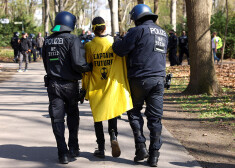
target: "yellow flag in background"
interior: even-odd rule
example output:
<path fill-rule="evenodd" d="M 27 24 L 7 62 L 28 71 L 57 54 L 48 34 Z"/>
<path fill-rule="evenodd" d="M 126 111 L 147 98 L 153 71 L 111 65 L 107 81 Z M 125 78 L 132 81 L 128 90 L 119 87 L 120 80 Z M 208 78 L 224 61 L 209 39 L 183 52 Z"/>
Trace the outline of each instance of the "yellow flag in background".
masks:
<path fill-rule="evenodd" d="M 93 72 L 85 73 L 82 80 L 82 86 L 87 92 L 86 97 L 90 102 L 90 104 L 94 120 L 96 122 L 112 119 L 133 108 L 129 85 L 127 77 L 127 73 L 126 62 L 125 57 L 120 57 L 115 54 L 112 49 L 113 38 L 109 36 L 104 37 L 96 37 L 90 42 L 85 45 L 86 53 L 86 58 L 88 63 L 92 62 L 93 66 Z"/>

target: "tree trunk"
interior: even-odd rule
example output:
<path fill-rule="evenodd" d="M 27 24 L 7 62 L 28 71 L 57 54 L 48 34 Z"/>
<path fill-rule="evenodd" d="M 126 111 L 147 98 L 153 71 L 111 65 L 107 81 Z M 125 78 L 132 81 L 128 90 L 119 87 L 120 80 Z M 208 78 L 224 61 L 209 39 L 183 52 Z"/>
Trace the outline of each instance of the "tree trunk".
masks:
<path fill-rule="evenodd" d="M 109 0 L 109 3 L 111 15 L 111 22 L 112 32 L 112 36 L 114 36 L 115 32 L 119 32 L 118 16 L 118 0 Z"/>
<path fill-rule="evenodd" d="M 50 8 L 49 4 L 50 4 L 49 0 L 44 0 L 45 13 L 44 26 L 44 32 L 49 32 L 49 14 Z"/>
<path fill-rule="evenodd" d="M 187 15 L 186 12 L 186 4 L 185 0 L 183 0 L 183 16 L 185 19 Z"/>
<path fill-rule="evenodd" d="M 64 11 L 64 7 L 63 0 L 59 0 L 59 12 Z"/>
<path fill-rule="evenodd" d="M 55 16 L 58 14 L 59 10 L 59 5 L 57 0 L 54 0 L 54 4 Z"/>
<path fill-rule="evenodd" d="M 226 0 L 226 20 L 225 31 L 224 42 L 222 50 L 221 61 L 221 66 L 223 63 L 224 54 L 225 50 L 226 40 L 227 35 L 228 21 L 228 0 Z"/>
<path fill-rule="evenodd" d="M 120 34 L 123 34 L 124 30 L 125 32 L 124 27 L 122 23 L 122 20 L 123 12 L 121 4 L 122 0 L 118 0 L 118 14 L 119 28 Z"/>
<path fill-rule="evenodd" d="M 171 23 L 173 26 L 173 30 L 176 31 L 176 8 L 177 10 L 176 5 L 176 1 L 178 0 L 171 0 Z"/>
<path fill-rule="evenodd" d="M 5 15 L 8 16 L 8 0 L 5 0 Z"/>
<path fill-rule="evenodd" d="M 137 0 L 137 3 L 140 4 L 144 4 L 144 0 Z"/>
<path fill-rule="evenodd" d="M 159 0 L 154 0 L 154 13 L 158 15 L 159 11 L 158 4 L 159 6 Z M 158 18 L 156 22 L 158 24 L 159 23 L 158 20 Z"/>
<path fill-rule="evenodd" d="M 211 54 L 211 41 L 210 24 L 212 4 L 212 0 L 187 0 L 186 3 L 187 13 L 187 17 L 189 41 L 190 65 L 190 80 L 189 84 L 184 93 L 189 94 L 204 94 L 202 93 L 213 94 L 220 93 L 221 89 L 217 81 L 214 65 L 214 61 Z"/>

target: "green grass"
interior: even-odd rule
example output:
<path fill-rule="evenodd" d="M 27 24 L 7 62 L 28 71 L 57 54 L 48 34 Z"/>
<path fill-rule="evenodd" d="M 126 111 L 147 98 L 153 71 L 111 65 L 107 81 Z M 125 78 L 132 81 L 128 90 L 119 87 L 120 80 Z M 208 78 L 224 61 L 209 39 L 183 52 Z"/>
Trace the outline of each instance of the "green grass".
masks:
<path fill-rule="evenodd" d="M 235 98 L 232 92 L 234 92 L 234 89 L 230 88 L 223 88 L 224 93 L 222 95 L 218 96 L 212 96 L 204 94 L 198 95 L 181 95 L 177 96 L 169 97 L 172 101 L 177 103 L 180 104 L 183 109 L 184 110 L 188 112 L 194 113 L 198 113 L 199 114 L 199 118 L 204 119 L 208 119 L 212 121 L 218 121 L 223 120 L 221 121 L 233 120 L 235 119 L 235 115 L 234 111 L 235 107 L 235 103 L 234 102 Z M 181 93 L 185 90 L 187 86 L 189 81 L 187 77 L 183 77 L 183 78 L 179 77 L 175 78 L 173 76 L 172 80 L 171 84 L 172 84 L 170 89 L 165 91 L 165 93 Z"/>
<path fill-rule="evenodd" d="M 14 51 L 12 49 L 0 48 L 0 57 L 7 57 L 11 58 L 12 57 L 13 59 L 14 55 Z"/>

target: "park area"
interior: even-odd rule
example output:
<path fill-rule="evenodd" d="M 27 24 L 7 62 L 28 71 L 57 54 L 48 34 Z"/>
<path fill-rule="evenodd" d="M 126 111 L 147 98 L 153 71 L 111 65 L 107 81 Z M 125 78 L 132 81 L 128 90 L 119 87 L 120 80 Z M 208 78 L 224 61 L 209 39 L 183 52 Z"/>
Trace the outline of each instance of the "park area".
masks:
<path fill-rule="evenodd" d="M 182 93 L 186 88 L 189 82 L 190 70 L 190 66 L 185 64 L 187 64 L 185 59 L 182 66 L 169 66 L 169 62 L 167 62 L 167 73 L 171 73 L 173 76 L 170 89 L 165 91 L 164 100 L 164 109 L 163 124 L 166 128 L 187 150 L 199 163 L 204 168 L 232 168 L 234 163 L 235 151 L 234 137 L 235 127 L 235 74 L 235 60 L 227 59 L 223 61 L 223 65 L 215 64 L 215 67 L 218 81 L 223 90 L 223 93 L 218 95 L 209 95 L 205 94 L 197 95 L 186 95 Z M 8 48 L 0 51 L 4 53 L 0 57 L 1 62 L 5 66 L 0 65 L 2 72 L 0 72 L 0 82 L 8 81 L 16 74 L 17 64 L 13 63 L 16 66 L 7 66 L 7 64 L 12 64 L 13 60 L 11 49 Z M 42 65 L 42 62 L 38 63 Z M 29 66 L 33 66 L 33 64 Z"/>

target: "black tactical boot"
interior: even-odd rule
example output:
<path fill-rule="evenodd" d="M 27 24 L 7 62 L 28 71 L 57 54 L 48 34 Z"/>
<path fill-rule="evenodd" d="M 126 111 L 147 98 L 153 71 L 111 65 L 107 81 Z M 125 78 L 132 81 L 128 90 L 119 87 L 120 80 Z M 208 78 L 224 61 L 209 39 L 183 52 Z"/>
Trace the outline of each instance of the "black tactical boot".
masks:
<path fill-rule="evenodd" d="M 141 160 L 143 160 L 149 156 L 148 153 L 148 151 L 147 151 L 145 143 L 137 143 L 136 146 L 136 150 L 135 155 L 137 156 L 134 157 L 134 161 L 137 162 Z"/>
<path fill-rule="evenodd" d="M 115 134 L 114 130 L 111 131 L 110 141 L 111 141 L 112 155 L 114 157 L 119 157 L 121 153 L 121 151 L 118 143 L 117 138 Z"/>
<path fill-rule="evenodd" d="M 68 164 L 69 163 L 69 159 L 68 154 L 63 154 L 59 156 L 59 163 L 64 164 Z"/>
<path fill-rule="evenodd" d="M 71 148 L 70 150 L 69 148 L 69 153 L 71 158 L 75 158 L 79 156 L 79 150 L 78 150 Z"/>
<path fill-rule="evenodd" d="M 156 151 L 150 151 L 150 155 L 147 161 L 147 162 L 150 166 L 151 167 L 157 167 L 158 159 L 160 154 L 158 150 L 154 150 Z"/>
<path fill-rule="evenodd" d="M 105 151 L 104 144 L 100 145 L 98 143 L 98 150 L 95 150 L 94 155 L 95 156 L 99 158 L 105 158 L 105 154 L 104 149 Z"/>

